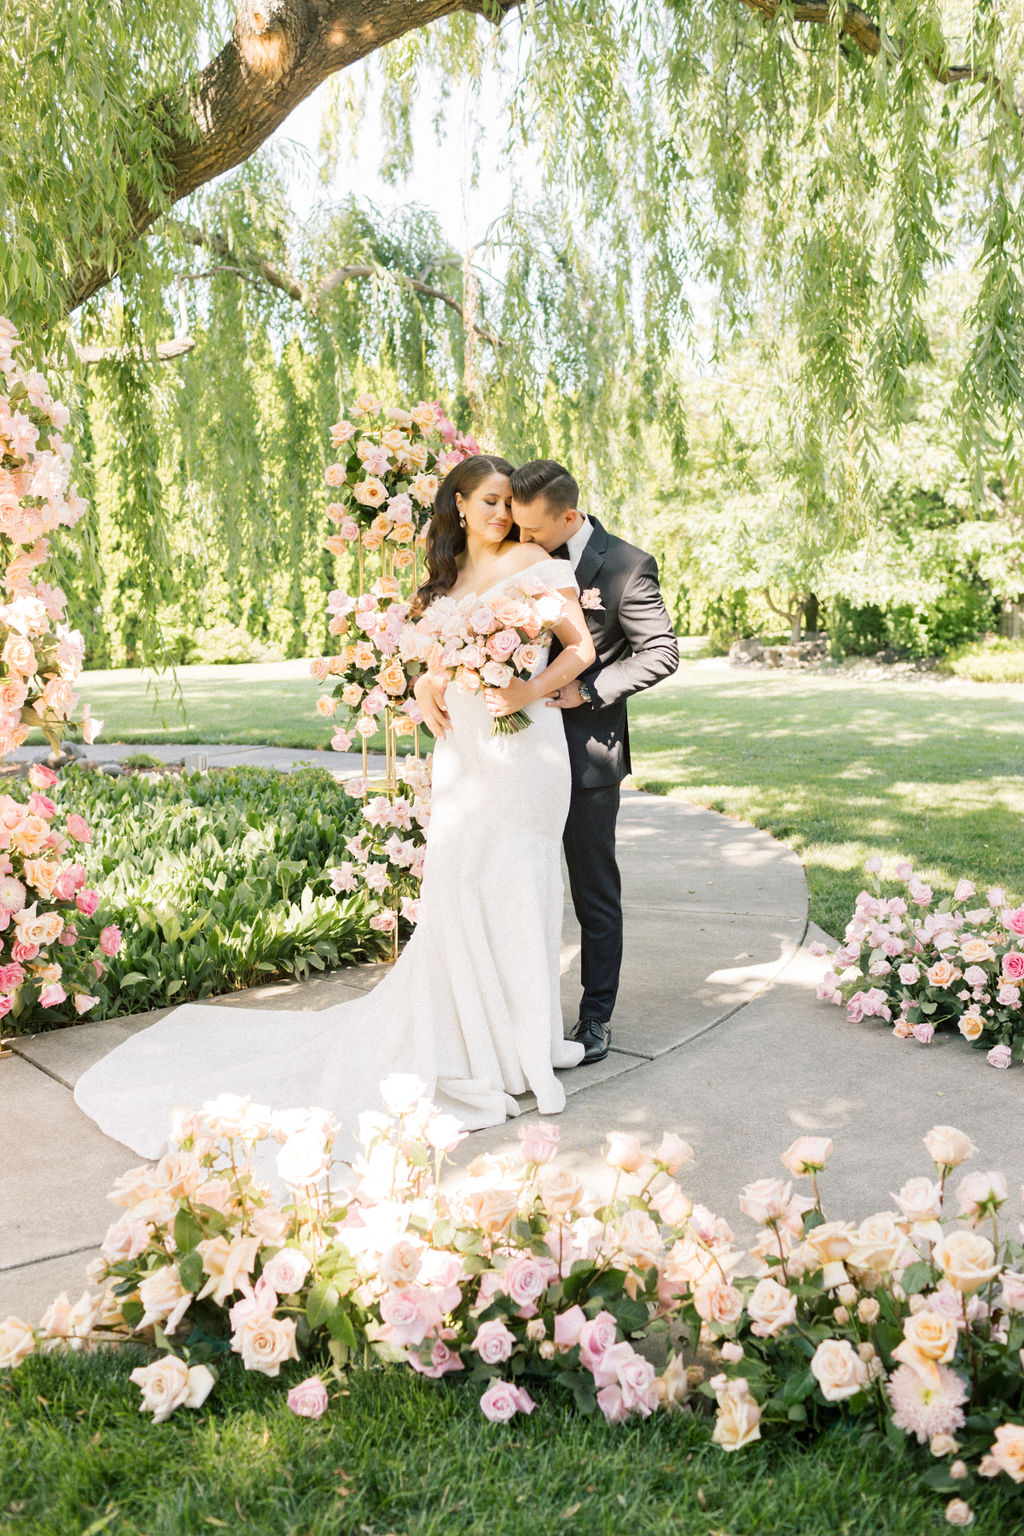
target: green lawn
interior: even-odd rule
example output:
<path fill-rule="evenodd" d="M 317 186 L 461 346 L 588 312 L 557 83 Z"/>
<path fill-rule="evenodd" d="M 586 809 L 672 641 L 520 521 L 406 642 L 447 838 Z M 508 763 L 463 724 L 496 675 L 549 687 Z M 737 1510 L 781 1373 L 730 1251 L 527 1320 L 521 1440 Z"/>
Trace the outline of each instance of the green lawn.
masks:
<path fill-rule="evenodd" d="M 930 682 L 862 683 L 811 675 L 749 673 L 685 661 L 675 678 L 632 702 L 634 764 L 638 783 L 731 813 L 768 830 L 798 850 L 809 873 L 812 918 L 831 933 L 841 933 L 862 883 L 864 859 L 873 853 L 908 856 L 935 887 L 950 890 L 961 873 L 1024 895 L 1024 687 Z M 171 696 L 171 680 L 131 671 L 86 673 L 81 692 L 105 721 L 102 740 L 259 743 L 306 748 L 327 745 L 330 729 L 312 713 L 318 688 L 302 660 L 277 664 L 181 668 L 178 677 L 186 705 L 184 719 Z"/>
<path fill-rule="evenodd" d="M 789 1434 L 728 1456 L 710 1443 L 709 1419 L 682 1413 L 615 1428 L 580 1417 L 545 1397 L 532 1416 L 501 1427 L 484 1421 L 473 1395 L 457 1382 L 426 1383 L 402 1369 L 355 1372 L 344 1396 L 332 1385 L 329 1412 L 318 1422 L 299 1421 L 285 1409 L 285 1389 L 307 1371 L 292 1365 L 277 1383 L 244 1373 L 237 1361 L 227 1361 L 214 1395 L 201 1411 L 180 1410 L 168 1424 L 155 1425 L 137 1412 L 138 1390 L 127 1380 L 132 1358 L 37 1357 L 0 1379 L 0 1516 L 12 1536 L 192 1536 L 220 1530 L 263 1536 L 478 1536 L 547 1536 L 560 1531 L 602 1536 L 940 1536 L 945 1501 L 917 1481 L 928 1456 L 895 1453 L 840 1427 L 810 1446 Z M 978 1503 L 977 1536 L 1008 1536 L 1019 1513 L 1019 1490 L 986 1486 Z"/>

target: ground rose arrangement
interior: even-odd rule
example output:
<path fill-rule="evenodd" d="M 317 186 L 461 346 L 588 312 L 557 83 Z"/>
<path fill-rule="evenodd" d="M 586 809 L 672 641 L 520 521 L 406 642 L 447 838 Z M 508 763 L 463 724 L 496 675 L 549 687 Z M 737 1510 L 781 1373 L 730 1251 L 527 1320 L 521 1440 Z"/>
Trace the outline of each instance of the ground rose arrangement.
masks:
<path fill-rule="evenodd" d="M 1001 1069 L 1024 1059 L 1024 907 L 1013 903 L 1002 889 L 993 887 L 981 895 L 969 879 L 960 879 L 950 900 L 935 901 L 933 890 L 915 875 L 909 863 L 897 863 L 898 894 L 885 894 L 880 881 L 881 859 L 867 862 L 875 890 L 861 892 L 842 944 L 833 955 L 833 967 L 818 986 L 818 998 L 846 1007 L 851 1022 L 873 1017 L 890 1025 L 895 1035 L 927 1046 L 938 1029 L 958 1030 L 974 1047 L 985 1050 L 990 1065 Z"/>
<path fill-rule="evenodd" d="M 320 1108 L 278 1111 L 229 1094 L 174 1114 L 168 1153 L 121 1176 L 109 1198 L 121 1209 L 89 1274 L 100 1290 L 55 1301 L 37 1327 L 12 1316 L 0 1325 L 0 1367 L 15 1367 L 35 1350 L 84 1349 L 127 1339 L 150 1341 L 156 1357 L 131 1373 L 141 1392 L 140 1410 L 159 1420 L 204 1401 L 226 1356 L 270 1378 L 304 1360 L 316 1367 L 287 1394 L 294 1413 L 319 1418 L 344 1370 L 380 1362 L 467 1384 L 492 1422 L 532 1412 L 552 1393 L 614 1424 L 677 1408 L 714 1407 L 713 1440 L 732 1453 L 786 1426 L 820 1427 L 833 1415 L 853 1416 L 896 1443 L 918 1446 L 929 1484 L 952 1495 L 963 1524 L 971 1517 L 970 1499 L 996 1477 L 1024 1485 L 1024 1247 L 1006 1233 L 1007 1182 L 997 1170 L 951 1176 L 978 1149 L 955 1127 L 934 1126 L 923 1140 L 931 1162 L 893 1194 L 894 1208 L 856 1221 L 825 1218 L 817 1187 L 832 1141 L 804 1135 L 781 1156 L 787 1178 L 765 1177 L 740 1191 L 738 1208 L 757 1227 L 754 1242 L 740 1243 L 725 1219 L 693 1200 L 679 1181 L 692 1150 L 671 1132 L 650 1148 L 628 1133 L 609 1133 L 604 1154 L 616 1177 L 609 1197 L 598 1196 L 557 1159 L 558 1129 L 541 1121 L 521 1127 L 518 1152 L 480 1157 L 442 1187 L 441 1165 L 466 1134 L 406 1075 L 382 1083 L 385 1110 L 360 1116 L 358 1153 L 348 1166 L 334 1160 L 335 1125 Z"/>
<path fill-rule="evenodd" d="M 46 792 L 57 783 L 57 775 L 43 764 L 32 764 L 28 774 L 29 794 L 24 801 L 7 794 L 0 795 L 0 1020 L 11 1014 L 23 1026 L 44 1013 L 48 1022 L 71 1021 L 89 1012 L 101 999 L 91 991 L 104 971 L 106 959 L 119 951 L 121 936 L 116 926 L 101 926 L 98 892 L 89 888 L 85 868 L 75 857 L 75 850 L 93 841 L 87 821 L 75 813 L 61 814 Z"/>
<path fill-rule="evenodd" d="M 39 726 L 56 747 L 78 703 L 72 688 L 83 667 L 84 638 L 65 623 L 66 594 L 38 576 L 50 552 L 50 536 L 59 525 L 74 526 L 88 507 L 71 482 L 72 447 L 60 436 L 71 417 L 67 406 L 53 399 L 45 376 L 14 359 L 20 343 L 12 322 L 0 317 L 0 582 L 0 757 L 24 743 L 32 726 Z M 84 738 L 90 742 L 99 728 L 85 705 L 81 717 Z"/>
<path fill-rule="evenodd" d="M 472 593 L 460 599 L 444 597 L 435 600 L 421 617 L 406 629 L 405 650 L 415 651 L 429 671 L 447 674 L 454 686 L 469 692 L 505 687 L 516 677 L 529 677 L 537 670 L 543 651 L 563 608 L 561 595 L 527 572 L 483 598 Z M 530 716 L 523 710 L 494 720 L 491 734 L 513 734 L 531 725 Z"/>

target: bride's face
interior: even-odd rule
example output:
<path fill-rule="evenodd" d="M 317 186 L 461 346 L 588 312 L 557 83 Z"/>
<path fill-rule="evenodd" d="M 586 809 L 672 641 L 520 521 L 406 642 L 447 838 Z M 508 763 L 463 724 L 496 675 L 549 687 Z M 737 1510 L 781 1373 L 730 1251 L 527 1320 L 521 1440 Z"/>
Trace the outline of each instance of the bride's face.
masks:
<path fill-rule="evenodd" d="M 507 477 L 498 473 L 492 473 L 470 492 L 457 494 L 456 500 L 459 512 L 464 519 L 467 533 L 484 543 L 498 545 L 504 541 L 512 527 L 511 500 L 511 484 Z"/>

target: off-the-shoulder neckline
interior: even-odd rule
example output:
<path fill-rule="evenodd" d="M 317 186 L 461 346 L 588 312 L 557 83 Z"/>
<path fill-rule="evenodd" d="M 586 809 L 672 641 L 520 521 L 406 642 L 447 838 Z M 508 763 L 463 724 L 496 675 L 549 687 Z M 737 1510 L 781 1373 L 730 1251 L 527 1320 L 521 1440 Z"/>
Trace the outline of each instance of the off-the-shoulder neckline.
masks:
<path fill-rule="evenodd" d="M 499 581 L 480 591 L 468 590 L 460 595 L 456 600 L 460 602 L 463 598 L 472 596 L 482 600 L 503 585 L 509 582 L 519 579 L 529 572 L 543 565 L 558 563 L 568 564 L 564 557 L 560 560 L 553 560 L 550 556 L 533 562 L 529 565 L 504 577 Z"/>

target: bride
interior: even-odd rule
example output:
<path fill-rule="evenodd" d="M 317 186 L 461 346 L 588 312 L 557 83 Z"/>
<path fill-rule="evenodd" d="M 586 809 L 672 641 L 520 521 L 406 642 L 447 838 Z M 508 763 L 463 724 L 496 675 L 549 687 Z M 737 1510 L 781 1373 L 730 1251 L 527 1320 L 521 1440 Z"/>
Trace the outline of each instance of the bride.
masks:
<path fill-rule="evenodd" d="M 544 652 L 533 675 L 482 695 L 448 689 L 434 755 L 431 810 L 417 929 L 393 969 L 368 996 L 313 1012 L 186 1004 L 122 1043 L 85 1072 L 75 1087 L 75 1101 L 107 1134 L 148 1158 L 165 1152 L 171 1111 L 231 1092 L 279 1108 L 315 1105 L 330 1110 L 340 1127 L 339 1144 L 351 1145 L 358 1113 L 378 1105 L 380 1080 L 395 1071 L 422 1078 L 432 1099 L 474 1130 L 520 1113 L 514 1096 L 532 1090 L 544 1115 L 562 1111 L 566 1095 L 554 1071 L 579 1064 L 584 1046 L 564 1039 L 559 998 L 559 947 L 563 901 L 559 845 L 570 796 L 570 767 L 561 716 L 542 702 L 592 664 L 594 653 L 570 564 L 512 539 L 510 463 L 480 454 L 458 464 L 442 481 L 427 537 L 427 580 L 415 599 L 420 612 L 440 596 L 487 598 L 527 570 L 561 593 L 565 604 L 555 632 L 563 648 L 549 666 Z M 515 735 L 491 734 L 492 717 L 526 709 L 533 723 Z"/>

